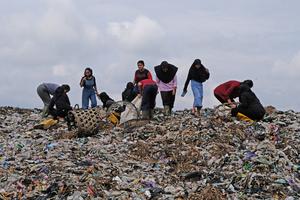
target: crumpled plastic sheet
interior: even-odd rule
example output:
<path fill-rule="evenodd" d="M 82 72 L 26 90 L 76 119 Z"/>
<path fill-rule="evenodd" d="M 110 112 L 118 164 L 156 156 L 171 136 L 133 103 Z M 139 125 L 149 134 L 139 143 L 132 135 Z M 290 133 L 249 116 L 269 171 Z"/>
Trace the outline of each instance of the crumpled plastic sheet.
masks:
<path fill-rule="evenodd" d="M 201 118 L 196 118 L 188 111 L 177 111 L 170 117 L 164 117 L 160 109 L 156 110 L 155 119 L 150 122 L 132 122 L 130 126 L 114 128 L 110 130 L 104 130 L 95 136 L 78 138 L 67 130 L 66 124 L 61 122 L 50 130 L 34 130 L 33 126 L 40 122 L 40 111 L 7 107 L 0 108 L 0 199 L 83 199 L 221 199 L 300 199 L 300 114 L 291 110 L 285 112 L 274 110 L 265 116 L 264 121 L 252 123 L 242 122 L 223 114 L 227 108 L 220 106 L 213 109 L 204 109 L 201 114 Z"/>

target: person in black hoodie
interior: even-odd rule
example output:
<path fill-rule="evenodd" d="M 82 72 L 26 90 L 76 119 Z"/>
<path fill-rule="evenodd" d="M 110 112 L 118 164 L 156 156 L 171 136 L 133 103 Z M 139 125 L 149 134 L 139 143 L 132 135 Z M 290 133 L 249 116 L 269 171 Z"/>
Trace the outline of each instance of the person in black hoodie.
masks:
<path fill-rule="evenodd" d="M 264 108 L 255 94 L 247 84 L 241 84 L 240 89 L 240 93 L 239 100 L 240 104 L 236 107 L 231 110 L 232 117 L 233 116 L 237 116 L 238 113 L 240 113 L 250 118 L 250 119 L 258 121 L 263 119 L 263 118 L 265 114 L 265 110 Z"/>
<path fill-rule="evenodd" d="M 134 99 L 137 95 L 137 94 L 134 90 L 134 84 L 132 82 L 128 82 L 125 89 L 122 93 L 122 101 L 126 101 L 130 102 L 134 100 Z"/>
<path fill-rule="evenodd" d="M 184 96 L 185 93 L 187 93 L 187 88 L 189 84 L 190 80 L 191 82 L 191 87 L 193 92 L 194 98 L 193 108 L 192 112 L 196 115 L 198 116 L 200 115 L 200 111 L 203 105 L 202 106 L 203 94 L 203 85 L 202 83 L 209 79 L 210 74 L 209 73 L 208 69 L 205 68 L 202 64 L 200 59 L 196 59 L 191 66 L 185 83 L 182 96 Z"/>
<path fill-rule="evenodd" d="M 159 66 L 154 67 L 156 75 L 156 82 L 160 91 L 163 104 L 164 108 L 164 112 L 167 116 L 171 114 L 172 109 L 174 106 L 176 92 L 177 86 L 177 78 L 176 74 L 178 70 L 178 68 L 177 67 L 173 65 L 168 63 L 167 61 L 163 61 Z"/>
<path fill-rule="evenodd" d="M 50 102 L 49 109 L 49 113 L 54 117 L 52 118 L 57 119 L 57 117 L 66 117 L 68 113 L 68 111 L 72 110 L 69 99 L 67 95 L 67 94 L 70 90 L 70 89 L 69 85 L 62 85 L 56 89 L 55 93 Z M 54 107 L 55 105 L 55 109 Z"/>
<path fill-rule="evenodd" d="M 103 104 L 103 108 L 104 108 L 108 109 L 115 101 L 111 98 L 110 98 L 106 92 L 103 92 L 98 95 L 98 96 Z"/>

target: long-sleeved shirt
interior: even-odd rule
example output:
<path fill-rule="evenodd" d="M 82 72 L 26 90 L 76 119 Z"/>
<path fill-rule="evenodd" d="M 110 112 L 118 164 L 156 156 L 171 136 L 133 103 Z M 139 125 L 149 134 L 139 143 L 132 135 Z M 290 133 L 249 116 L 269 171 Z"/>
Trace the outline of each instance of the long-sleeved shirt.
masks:
<path fill-rule="evenodd" d="M 191 66 L 189 70 L 189 72 L 184 86 L 184 90 L 187 90 L 187 88 L 189 84 L 190 80 L 195 80 L 193 81 L 201 82 L 201 83 L 207 80 L 208 78 L 209 80 L 210 75 L 209 71 L 203 66 L 199 68 L 197 68 L 193 66 Z"/>
<path fill-rule="evenodd" d="M 239 89 L 241 83 L 238 81 L 231 80 L 231 81 L 226 82 L 222 84 L 215 88 L 214 93 L 216 95 L 223 99 L 225 101 L 227 101 L 229 99 L 233 100 L 234 98 L 239 97 L 240 94 Z"/>
<path fill-rule="evenodd" d="M 143 89 L 147 86 L 150 85 L 156 85 L 156 82 L 151 79 L 145 79 L 139 82 L 139 86 L 142 90 Z"/>
<path fill-rule="evenodd" d="M 173 80 L 168 83 L 165 83 L 161 81 L 157 76 L 156 78 L 156 82 L 158 86 L 159 90 L 165 92 L 172 91 L 172 90 L 177 88 L 177 76 L 175 75 L 173 79 Z"/>
<path fill-rule="evenodd" d="M 56 91 L 54 95 L 51 100 L 49 107 L 49 110 L 53 110 L 54 108 L 55 105 L 56 107 L 56 109 L 59 110 L 71 110 L 72 108 L 70 104 L 70 103 L 69 99 L 67 95 L 62 87 L 59 87 Z"/>
<path fill-rule="evenodd" d="M 43 83 L 44 85 L 47 89 L 49 93 L 49 94 L 54 95 L 56 90 L 59 86 L 58 84 L 52 83 Z"/>

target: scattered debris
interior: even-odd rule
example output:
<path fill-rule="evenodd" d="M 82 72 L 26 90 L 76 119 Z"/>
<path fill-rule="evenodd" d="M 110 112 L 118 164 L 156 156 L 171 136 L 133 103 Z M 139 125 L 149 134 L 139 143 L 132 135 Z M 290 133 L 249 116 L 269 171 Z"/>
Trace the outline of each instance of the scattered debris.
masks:
<path fill-rule="evenodd" d="M 216 200 L 231 199 L 300 199 L 300 114 L 291 110 L 283 112 L 271 107 L 263 122 L 251 123 L 237 120 L 228 116 L 228 109 L 220 106 L 213 109 L 202 109 L 201 118 L 196 118 L 187 110 L 174 112 L 171 117 L 165 117 L 160 109 L 156 110 L 154 121 L 130 121 L 120 126 L 103 129 L 91 137 L 77 137 L 73 132 L 69 131 L 66 123 L 60 122 L 53 128 L 47 130 L 33 129 L 40 121 L 40 111 L 7 107 L 0 107 L 0 199 L 136 199 L 212 199 Z"/>

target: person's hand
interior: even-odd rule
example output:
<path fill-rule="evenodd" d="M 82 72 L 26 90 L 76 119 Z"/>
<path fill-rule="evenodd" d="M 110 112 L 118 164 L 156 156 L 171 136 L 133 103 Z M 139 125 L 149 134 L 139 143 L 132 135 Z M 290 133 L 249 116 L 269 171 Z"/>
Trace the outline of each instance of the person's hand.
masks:
<path fill-rule="evenodd" d="M 173 89 L 172 94 L 174 97 L 176 94 L 176 89 Z"/>
<path fill-rule="evenodd" d="M 137 97 L 140 98 L 141 98 L 141 94 L 138 94 Z"/>
<path fill-rule="evenodd" d="M 231 103 L 230 106 L 232 109 L 237 107 L 237 105 L 233 103 Z"/>

